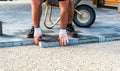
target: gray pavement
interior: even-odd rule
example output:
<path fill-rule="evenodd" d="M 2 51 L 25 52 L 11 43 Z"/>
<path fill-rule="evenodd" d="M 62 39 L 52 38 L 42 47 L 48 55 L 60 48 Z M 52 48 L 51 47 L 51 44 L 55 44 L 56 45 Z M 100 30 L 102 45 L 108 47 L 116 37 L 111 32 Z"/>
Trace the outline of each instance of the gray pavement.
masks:
<path fill-rule="evenodd" d="M 45 48 L 41 48 L 38 46 L 31 45 L 31 46 L 12 47 L 4 48 L 0 48 L 0 71 L 120 71 L 120 41 L 111 41 L 113 42 L 95 43 L 87 44 L 83 44 L 71 46 L 63 47 Z"/>
<path fill-rule="evenodd" d="M 12 2 L 14 3 L 10 2 L 4 3 L 6 2 L 0 2 L 0 21 L 2 21 L 3 27 L 3 34 L 4 35 L 0 36 L 0 47 L 5 47 L 16 46 L 27 45 L 34 44 L 33 41 L 33 39 L 30 39 L 26 38 L 27 33 L 29 32 L 32 25 L 31 14 L 31 8 L 30 3 Z M 117 11 L 118 10 L 102 9 L 95 9 L 96 13 L 96 20 L 94 24 L 89 28 L 80 28 L 74 25 L 75 28 L 79 35 L 79 37 L 75 38 L 69 37 L 70 41 L 69 45 L 81 44 L 86 43 L 98 42 L 111 41 L 116 40 L 120 40 L 120 24 L 119 20 L 120 16 Z M 59 44 L 57 40 L 58 36 L 59 28 L 59 24 L 58 24 L 52 29 L 47 29 L 43 26 L 42 21 L 43 23 L 43 14 L 42 16 L 41 23 L 41 27 L 44 32 L 43 41 L 40 41 L 39 46 L 42 47 L 52 47 L 59 46 Z M 55 20 L 59 15 L 59 8 L 54 8 L 53 15 L 53 20 Z M 45 7 L 45 6 L 43 6 L 43 13 L 44 15 Z M 47 23 L 49 23 L 48 21 Z"/>

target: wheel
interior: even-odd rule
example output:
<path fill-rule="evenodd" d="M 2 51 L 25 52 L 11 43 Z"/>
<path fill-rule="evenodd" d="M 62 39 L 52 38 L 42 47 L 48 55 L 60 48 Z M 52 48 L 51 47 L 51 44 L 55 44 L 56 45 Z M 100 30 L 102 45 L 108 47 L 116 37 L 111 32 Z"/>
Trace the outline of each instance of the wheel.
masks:
<path fill-rule="evenodd" d="M 96 16 L 95 12 L 93 8 L 87 5 L 80 5 L 76 7 L 75 10 L 76 10 L 74 14 L 73 22 L 79 27 L 90 27 L 94 22 L 96 18 Z M 78 12 L 80 13 L 77 13 Z"/>

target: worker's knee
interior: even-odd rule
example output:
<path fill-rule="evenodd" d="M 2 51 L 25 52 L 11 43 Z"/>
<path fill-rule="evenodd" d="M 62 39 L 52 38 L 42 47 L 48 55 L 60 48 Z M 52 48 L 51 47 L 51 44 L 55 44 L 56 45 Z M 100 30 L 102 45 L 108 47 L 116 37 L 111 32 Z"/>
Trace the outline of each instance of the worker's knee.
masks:
<path fill-rule="evenodd" d="M 32 5 L 31 3 L 32 8 L 36 8 L 36 9 L 41 7 L 42 5 L 42 0 L 32 0 Z"/>
<path fill-rule="evenodd" d="M 61 13 L 65 13 L 68 12 L 68 9 L 61 9 Z"/>

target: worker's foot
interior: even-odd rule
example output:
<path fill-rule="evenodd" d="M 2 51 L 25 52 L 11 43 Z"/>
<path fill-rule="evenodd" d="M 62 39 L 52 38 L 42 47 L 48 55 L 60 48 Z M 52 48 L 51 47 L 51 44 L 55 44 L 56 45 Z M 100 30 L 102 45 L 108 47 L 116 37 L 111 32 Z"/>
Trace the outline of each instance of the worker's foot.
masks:
<path fill-rule="evenodd" d="M 34 27 L 32 25 L 32 29 L 31 27 L 29 34 L 28 32 L 27 38 L 33 38 L 34 36 Z"/>
<path fill-rule="evenodd" d="M 72 37 L 77 37 L 78 35 L 73 26 L 71 25 L 73 24 L 68 24 L 66 30 L 67 30 L 67 34 L 71 36 Z"/>

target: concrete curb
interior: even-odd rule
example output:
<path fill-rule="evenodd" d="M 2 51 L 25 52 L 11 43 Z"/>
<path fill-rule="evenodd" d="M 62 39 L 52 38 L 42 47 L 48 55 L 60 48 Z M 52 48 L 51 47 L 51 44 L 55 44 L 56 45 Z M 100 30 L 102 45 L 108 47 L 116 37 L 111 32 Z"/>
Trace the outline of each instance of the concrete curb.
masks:
<path fill-rule="evenodd" d="M 34 44 L 33 39 L 22 39 L 24 40 L 12 41 L 4 42 L 0 42 L 0 48 L 7 47 L 22 46 L 29 45 L 33 45 Z"/>
<path fill-rule="evenodd" d="M 29 45 L 33 45 L 34 44 L 33 39 L 31 39 L 15 36 L 17 35 L 8 35 L 2 34 L 4 35 L 0 36 L 0 41 L 1 39 L 0 44 L 0 48 L 5 47 L 9 47 L 20 46 Z"/>
<path fill-rule="evenodd" d="M 84 44 L 91 43 L 104 42 L 112 41 L 119 40 L 120 40 L 120 35 L 116 34 L 119 36 L 112 36 L 114 37 L 106 36 L 98 36 L 91 38 L 86 38 L 88 39 L 84 38 L 85 39 L 77 38 L 71 38 L 70 36 L 69 40 L 69 44 L 66 46 L 75 45 Z M 50 42 L 40 41 L 39 44 L 39 46 L 44 48 L 53 47 L 58 47 L 59 46 L 59 42 L 58 41 L 54 42 Z M 109 35 L 110 35 L 110 34 L 109 33 Z M 87 36 L 86 35 L 86 37 L 87 37 Z"/>
<path fill-rule="evenodd" d="M 112 41 L 119 40 L 120 40 L 120 36 L 111 37 L 97 36 L 92 38 L 91 37 L 89 38 L 82 38 L 84 39 L 78 38 L 73 38 L 69 37 L 69 44 L 66 46 L 75 45 L 84 44 L 91 43 L 104 42 Z M 34 45 L 33 39 L 23 39 L 21 40 L 17 40 L 5 42 L 0 42 L 0 48 L 7 47 L 21 46 L 30 45 Z M 58 47 L 59 46 L 59 42 L 57 41 L 52 41 L 54 42 L 50 41 L 40 41 L 39 44 L 40 47 L 45 48 L 54 47 Z"/>

